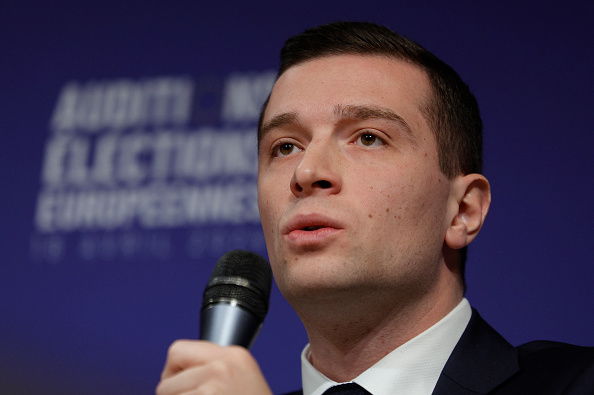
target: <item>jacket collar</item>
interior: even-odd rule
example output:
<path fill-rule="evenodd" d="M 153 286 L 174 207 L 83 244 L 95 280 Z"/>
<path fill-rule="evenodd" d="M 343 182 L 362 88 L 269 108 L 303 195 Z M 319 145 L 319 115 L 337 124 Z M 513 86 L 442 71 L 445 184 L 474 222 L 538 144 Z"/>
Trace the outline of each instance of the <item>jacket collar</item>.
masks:
<path fill-rule="evenodd" d="M 486 394 L 505 381 L 519 371 L 518 355 L 514 347 L 510 344 L 480 317 L 477 311 L 473 309 L 471 320 L 447 362 L 434 389 L 433 395 L 460 394 Z"/>

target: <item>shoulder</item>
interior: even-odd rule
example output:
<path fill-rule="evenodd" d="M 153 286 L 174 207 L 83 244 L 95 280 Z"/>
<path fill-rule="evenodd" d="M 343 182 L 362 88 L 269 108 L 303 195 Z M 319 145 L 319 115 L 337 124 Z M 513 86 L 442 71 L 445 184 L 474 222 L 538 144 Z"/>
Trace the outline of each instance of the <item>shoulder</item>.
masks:
<path fill-rule="evenodd" d="M 594 348 L 577 346 L 558 342 L 546 341 L 535 341 L 515 347 L 510 344 L 481 318 L 474 310 L 470 322 L 445 366 L 438 387 L 441 392 L 434 392 L 440 394 L 463 393 L 452 389 L 467 389 L 474 393 L 506 395 L 515 394 L 594 394 Z"/>
<path fill-rule="evenodd" d="M 568 356 L 582 358 L 591 358 L 594 354 L 594 347 L 589 347 L 574 345 L 566 343 L 553 341 L 534 341 L 518 346 L 517 349 L 520 355 L 526 357 L 532 356 L 547 357 L 551 356 L 564 357 Z"/>
<path fill-rule="evenodd" d="M 551 341 L 534 341 L 517 347 L 519 361 L 521 369 L 537 369 L 541 371 L 546 371 L 550 370 L 556 372 L 571 371 L 575 372 L 594 368 L 594 347 L 586 347 Z"/>
<path fill-rule="evenodd" d="M 594 347 L 585 347 L 550 341 L 534 341 L 517 347 L 519 368 L 519 372 L 503 387 L 524 389 L 530 388 L 533 393 L 544 393 L 590 394 L 594 393 Z"/>

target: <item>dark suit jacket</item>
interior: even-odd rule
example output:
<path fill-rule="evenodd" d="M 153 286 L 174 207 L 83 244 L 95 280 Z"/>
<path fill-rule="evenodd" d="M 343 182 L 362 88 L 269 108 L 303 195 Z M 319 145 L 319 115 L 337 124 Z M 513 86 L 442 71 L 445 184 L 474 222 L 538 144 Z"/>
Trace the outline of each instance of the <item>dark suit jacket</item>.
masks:
<path fill-rule="evenodd" d="M 480 394 L 503 395 L 556 395 L 560 394 L 583 395 L 594 395 L 594 348 L 575 346 L 557 342 L 537 341 L 514 347 L 510 344 L 481 318 L 477 311 L 473 310 L 471 320 L 447 362 L 437 382 L 433 395 L 473 395 Z M 299 391 L 287 395 L 295 395 L 303 393 Z"/>

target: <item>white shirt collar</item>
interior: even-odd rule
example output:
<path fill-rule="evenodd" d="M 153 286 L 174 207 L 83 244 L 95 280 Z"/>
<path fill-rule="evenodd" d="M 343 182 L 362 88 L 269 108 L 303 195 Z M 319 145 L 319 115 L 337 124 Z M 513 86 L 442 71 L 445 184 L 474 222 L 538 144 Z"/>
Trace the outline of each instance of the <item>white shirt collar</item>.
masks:
<path fill-rule="evenodd" d="M 443 368 L 470 320 L 472 312 L 469 302 L 464 297 L 461 302 L 447 315 L 433 326 L 394 350 L 353 380 L 374 395 L 390 395 L 396 393 L 400 395 L 431 395 Z M 302 382 L 304 395 L 320 395 L 329 388 L 337 384 L 325 376 L 310 364 L 310 349 L 309 344 L 304 349 L 301 356 L 302 368 Z"/>

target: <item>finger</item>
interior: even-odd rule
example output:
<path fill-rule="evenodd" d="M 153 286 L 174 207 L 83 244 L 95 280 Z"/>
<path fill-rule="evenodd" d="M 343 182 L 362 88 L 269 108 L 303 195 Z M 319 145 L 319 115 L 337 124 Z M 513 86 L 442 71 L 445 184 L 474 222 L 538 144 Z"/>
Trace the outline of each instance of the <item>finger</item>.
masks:
<path fill-rule="evenodd" d="M 208 381 L 208 369 L 203 366 L 197 366 L 188 368 L 174 375 L 162 380 L 158 385 L 156 389 L 156 394 L 158 395 L 181 394 L 193 391 L 197 389 L 206 382 Z"/>
<path fill-rule="evenodd" d="M 196 340 L 176 340 L 169 348 L 166 363 L 160 378 L 165 379 L 174 375 L 187 368 L 202 365 L 209 361 L 217 359 L 223 354 L 224 350 L 222 347 L 206 341 Z"/>

